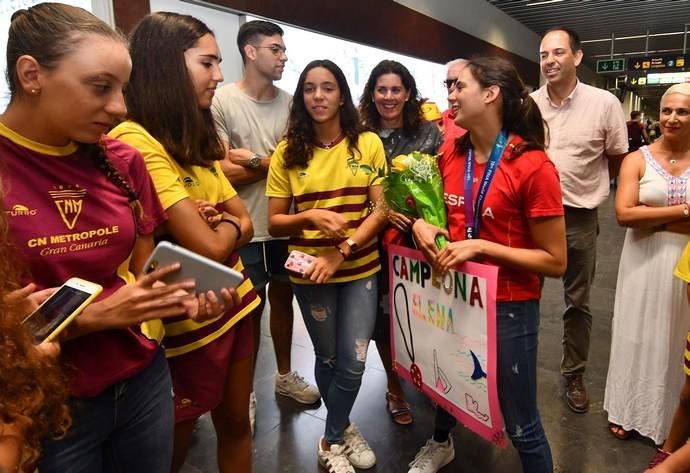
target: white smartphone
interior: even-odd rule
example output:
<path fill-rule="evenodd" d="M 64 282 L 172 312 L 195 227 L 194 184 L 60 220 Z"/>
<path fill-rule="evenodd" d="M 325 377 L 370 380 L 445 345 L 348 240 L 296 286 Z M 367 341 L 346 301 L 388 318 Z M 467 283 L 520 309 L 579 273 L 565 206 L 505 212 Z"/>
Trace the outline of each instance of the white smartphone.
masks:
<path fill-rule="evenodd" d="M 182 247 L 162 240 L 154 249 L 144 266 L 144 272 L 149 273 L 156 269 L 175 263 L 180 263 L 180 269 L 164 277 L 162 281 L 169 284 L 189 279 L 195 280 L 195 289 L 197 293 L 212 291 L 220 298 L 220 289 L 229 287 L 234 288 L 243 282 L 244 278 L 242 274 L 224 265 Z"/>
<path fill-rule="evenodd" d="M 77 278 L 71 278 L 46 300 L 22 322 L 31 330 L 36 344 L 53 341 L 60 332 L 102 292 L 102 286 L 94 283 Z"/>

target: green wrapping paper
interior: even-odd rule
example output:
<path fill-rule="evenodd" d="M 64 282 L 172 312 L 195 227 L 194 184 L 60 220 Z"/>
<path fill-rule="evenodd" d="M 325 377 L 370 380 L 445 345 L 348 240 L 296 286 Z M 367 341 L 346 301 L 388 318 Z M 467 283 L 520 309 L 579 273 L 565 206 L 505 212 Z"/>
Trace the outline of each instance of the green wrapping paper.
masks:
<path fill-rule="evenodd" d="M 389 174 L 384 178 L 383 183 L 384 196 L 389 208 L 410 218 L 422 218 L 427 222 L 442 228 L 447 229 L 447 217 L 443 193 L 443 185 L 436 157 L 425 153 L 415 151 L 407 155 L 400 155 L 392 161 Z M 438 248 L 443 248 L 449 243 L 444 235 L 437 235 L 435 240 Z"/>

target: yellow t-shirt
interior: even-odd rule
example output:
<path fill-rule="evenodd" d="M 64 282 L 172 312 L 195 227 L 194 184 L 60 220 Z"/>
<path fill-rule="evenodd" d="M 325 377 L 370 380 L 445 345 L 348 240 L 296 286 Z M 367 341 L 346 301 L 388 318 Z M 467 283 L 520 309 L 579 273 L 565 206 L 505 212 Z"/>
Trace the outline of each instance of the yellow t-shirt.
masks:
<path fill-rule="evenodd" d="M 690 243 L 688 243 L 684 250 L 678 263 L 674 271 L 674 275 L 684 281 L 690 284 Z"/>
<path fill-rule="evenodd" d="M 285 168 L 284 155 L 287 143 L 283 140 L 278 145 L 271 159 L 265 194 L 269 197 L 292 198 L 296 213 L 317 208 L 338 212 L 349 221 L 347 236 L 351 236 L 369 214 L 368 187 L 381 184 L 380 170 L 385 170 L 386 162 L 382 144 L 377 134 L 365 132 L 359 135 L 358 148 L 361 154 L 351 155 L 346 138 L 330 149 L 315 147 L 313 155 L 306 168 Z M 344 262 L 329 282 L 336 283 L 351 281 L 369 276 L 380 270 L 380 264 L 376 237 L 362 246 L 352 258 Z M 318 255 L 322 249 L 332 247 L 342 242 L 344 238 L 328 238 L 320 231 L 313 229 L 304 229 L 299 236 L 290 237 L 289 250 L 298 250 L 311 255 Z M 300 284 L 311 284 L 309 280 L 291 277 L 292 282 Z"/>
<path fill-rule="evenodd" d="M 167 152 L 163 146 L 138 123 L 127 121 L 114 128 L 109 135 L 134 147 L 142 154 L 162 204 L 166 210 L 176 203 L 186 198 L 207 200 L 212 206 L 220 204 L 238 195 L 223 173 L 219 161 L 214 161 L 212 167 L 196 166 L 181 167 Z M 185 317 L 164 321 L 166 356 L 171 357 L 183 354 L 205 345 L 221 336 L 240 320 L 251 312 L 260 302 L 251 282 L 245 273 L 245 280 L 236 288 L 242 300 L 242 304 L 216 318 L 199 323 Z M 234 252 L 225 264 L 240 272 L 244 269 L 241 258 Z"/>

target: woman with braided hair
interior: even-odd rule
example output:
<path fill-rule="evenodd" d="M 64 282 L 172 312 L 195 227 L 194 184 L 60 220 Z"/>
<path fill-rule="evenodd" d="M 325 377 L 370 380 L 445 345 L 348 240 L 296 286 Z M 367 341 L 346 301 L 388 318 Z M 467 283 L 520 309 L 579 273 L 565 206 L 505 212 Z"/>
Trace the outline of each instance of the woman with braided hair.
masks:
<path fill-rule="evenodd" d="M 41 473 L 123 471 L 130 473 L 170 473 L 173 433 L 173 403 L 169 370 L 159 343 L 162 318 L 192 316 L 200 319 L 220 314 L 222 307 L 240 303 L 236 292 L 223 290 L 223 300 L 187 294 L 194 289 L 194 281 L 154 286 L 157 280 L 178 268 L 175 264 L 136 278 L 153 247 L 153 229 L 166 219 L 141 155 L 131 147 L 103 135 L 126 111 L 122 90 L 129 79 L 131 63 L 124 38 L 103 22 L 82 9 L 56 3 L 43 3 L 13 14 L 8 36 L 7 61 L 11 102 L 0 120 L 0 169 L 11 238 L 28 270 L 23 282 L 33 281 L 39 289 L 58 286 L 71 277 L 79 277 L 103 285 L 103 292 L 71 325 L 66 339 L 61 341 L 62 355 L 70 383 L 73 426 L 62 439 L 44 438 L 39 466 Z"/>
<path fill-rule="evenodd" d="M 564 214 L 557 170 L 545 153 L 545 131 L 541 114 L 514 67 L 501 58 L 473 58 L 460 73 L 450 97 L 456 124 L 469 131 L 458 140 L 444 143 L 439 163 L 446 197 L 448 216 L 448 231 L 418 219 L 411 227 L 415 240 L 429 262 L 441 273 L 467 260 L 498 266 L 498 277 L 496 311 L 497 365 L 497 392 L 507 434 L 519 454 L 523 473 L 551 473 L 553 469 L 552 455 L 537 409 L 537 353 L 539 322 L 540 276 L 558 277 L 565 271 L 566 249 Z M 456 425 L 455 417 L 437 407 L 435 431 L 410 464 L 409 473 L 434 473 L 453 460 L 455 454 L 450 431 Z M 442 251 L 436 247 L 434 239 L 440 232 L 452 241 Z M 465 182 L 471 182 L 471 188 L 465 188 Z"/>

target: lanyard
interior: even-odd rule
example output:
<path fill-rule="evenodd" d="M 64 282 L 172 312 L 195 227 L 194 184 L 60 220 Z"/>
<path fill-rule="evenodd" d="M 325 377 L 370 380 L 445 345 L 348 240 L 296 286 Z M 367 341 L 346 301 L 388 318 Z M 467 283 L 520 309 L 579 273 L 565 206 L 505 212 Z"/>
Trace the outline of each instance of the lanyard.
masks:
<path fill-rule="evenodd" d="M 501 130 L 491 151 L 482 179 L 478 193 L 476 203 L 473 203 L 474 154 L 471 146 L 468 150 L 466 157 L 464 181 L 464 203 L 465 221 L 466 239 L 478 238 L 480 229 L 482 209 L 484 201 L 507 143 L 508 134 L 505 130 Z"/>

